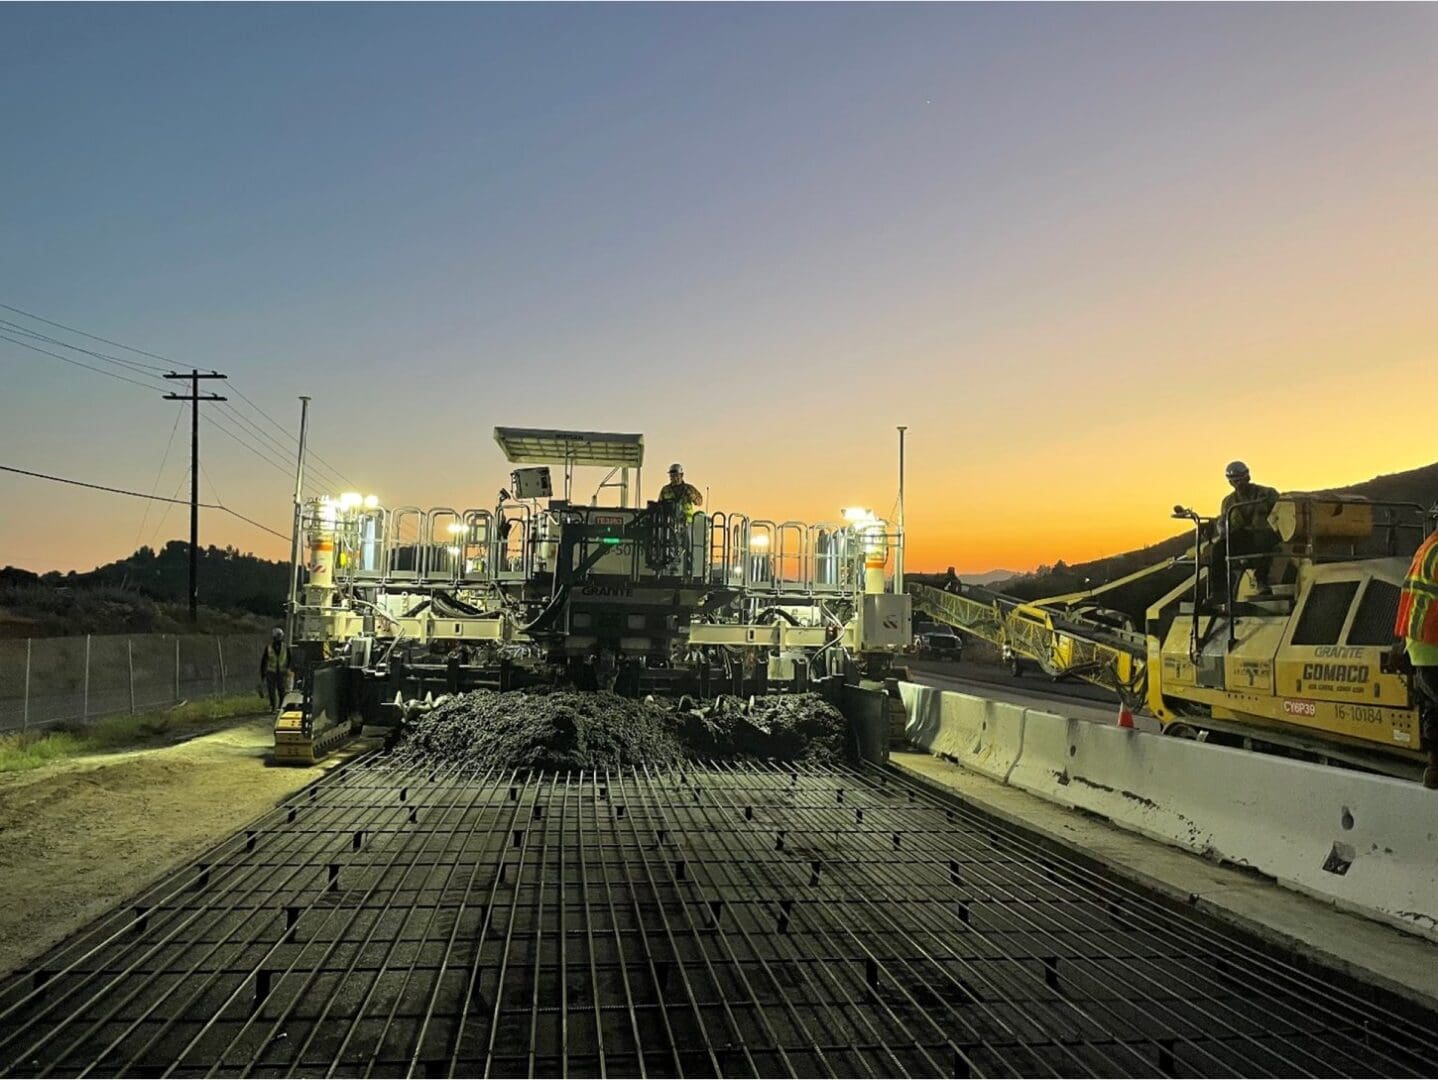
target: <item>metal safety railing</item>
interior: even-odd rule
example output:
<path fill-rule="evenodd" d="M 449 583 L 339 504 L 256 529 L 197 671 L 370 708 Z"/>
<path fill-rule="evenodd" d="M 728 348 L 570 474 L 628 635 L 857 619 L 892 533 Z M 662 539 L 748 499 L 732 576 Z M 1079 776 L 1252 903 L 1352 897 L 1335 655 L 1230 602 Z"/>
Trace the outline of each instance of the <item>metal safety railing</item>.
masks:
<path fill-rule="evenodd" d="M 331 524 L 335 548 L 334 582 L 340 586 L 368 585 L 430 587 L 474 586 L 527 580 L 535 573 L 555 569 L 565 511 L 538 510 L 528 502 L 503 501 L 496 510 L 408 506 L 364 509 Z M 700 511 L 684 525 L 676 543 L 683 556 L 671 570 L 708 584 L 780 596 L 844 595 L 860 589 L 861 538 L 843 523 L 759 520 L 738 513 Z M 307 535 L 321 523 L 308 511 L 301 524 Z"/>

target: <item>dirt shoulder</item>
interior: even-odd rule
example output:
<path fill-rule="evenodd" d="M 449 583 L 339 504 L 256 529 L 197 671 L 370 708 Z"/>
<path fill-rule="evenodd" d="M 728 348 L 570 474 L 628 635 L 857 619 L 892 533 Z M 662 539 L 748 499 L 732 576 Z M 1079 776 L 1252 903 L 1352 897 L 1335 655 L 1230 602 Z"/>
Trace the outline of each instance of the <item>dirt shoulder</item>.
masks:
<path fill-rule="evenodd" d="M 272 740 L 270 718 L 256 716 L 176 745 L 73 759 L 16 774 L 0 775 L 0 972 L 12 971 L 245 824 L 345 759 L 341 753 L 314 767 L 274 767 L 267 763 Z"/>

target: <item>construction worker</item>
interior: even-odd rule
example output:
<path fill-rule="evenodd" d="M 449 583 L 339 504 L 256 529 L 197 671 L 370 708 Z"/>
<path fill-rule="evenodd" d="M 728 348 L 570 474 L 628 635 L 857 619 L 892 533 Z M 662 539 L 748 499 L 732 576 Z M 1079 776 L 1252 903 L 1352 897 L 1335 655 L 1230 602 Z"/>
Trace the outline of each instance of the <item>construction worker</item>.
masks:
<path fill-rule="evenodd" d="M 289 651 L 284 641 L 284 630 L 277 627 L 272 632 L 271 642 L 264 648 L 260 661 L 260 676 L 262 684 L 262 697 L 267 691 L 271 711 L 278 711 L 288 687 L 288 677 L 291 670 L 291 661 Z"/>
<path fill-rule="evenodd" d="M 669 468 L 668 474 L 669 482 L 659 491 L 659 500 L 664 503 L 674 504 L 686 522 L 692 519 L 697 508 L 703 506 L 703 496 L 697 488 L 685 482 L 682 464 L 674 463 Z"/>
<path fill-rule="evenodd" d="M 1217 539 L 1213 547 L 1213 568 L 1221 574 L 1228 574 L 1227 559 L 1271 554 L 1278 549 L 1279 538 L 1267 521 L 1279 497 L 1279 492 L 1273 488 L 1252 483 L 1249 467 L 1243 461 L 1233 461 L 1226 466 L 1225 476 L 1233 490 L 1223 499 L 1217 523 Z M 1248 563 L 1253 570 L 1258 595 L 1267 595 L 1270 591 L 1268 580 L 1270 559 L 1255 559 Z M 1241 561 L 1234 569 L 1240 573 L 1247 566 Z"/>
<path fill-rule="evenodd" d="M 1406 574 L 1395 621 L 1396 653 L 1400 650 L 1411 667 L 1410 680 L 1415 701 L 1419 710 L 1421 738 L 1429 754 L 1423 780 L 1425 787 L 1438 789 L 1438 531 L 1434 531 L 1418 549 Z"/>

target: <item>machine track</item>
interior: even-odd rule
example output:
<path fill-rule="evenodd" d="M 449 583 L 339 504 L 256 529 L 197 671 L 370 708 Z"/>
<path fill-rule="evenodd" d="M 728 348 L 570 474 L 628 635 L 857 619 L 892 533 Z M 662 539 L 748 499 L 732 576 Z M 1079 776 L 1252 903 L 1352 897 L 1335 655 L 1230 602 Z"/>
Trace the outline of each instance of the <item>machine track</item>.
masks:
<path fill-rule="evenodd" d="M 721 763 L 664 771 L 535 775 L 408 767 L 378 752 L 350 763 L 0 984 L 0 1071 L 7 1075 L 837 1076 L 946 1075 L 1433 1075 L 1438 1069 L 1436 1017 L 1174 905 L 1069 853 L 886 770 Z"/>

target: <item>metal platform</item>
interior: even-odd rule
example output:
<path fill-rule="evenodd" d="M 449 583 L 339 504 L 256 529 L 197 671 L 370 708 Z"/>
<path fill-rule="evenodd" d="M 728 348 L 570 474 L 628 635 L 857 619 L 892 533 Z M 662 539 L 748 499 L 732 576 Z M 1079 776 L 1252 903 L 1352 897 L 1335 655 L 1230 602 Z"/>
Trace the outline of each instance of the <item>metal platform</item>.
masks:
<path fill-rule="evenodd" d="M 9 1075 L 667 1076 L 672 1075 L 1432 1075 L 1438 1071 L 1438 1019 L 1165 902 L 1013 827 L 941 798 L 889 771 L 722 764 L 679 771 L 540 776 L 410 768 L 377 753 L 347 765 L 0 985 L 0 1070 Z"/>

